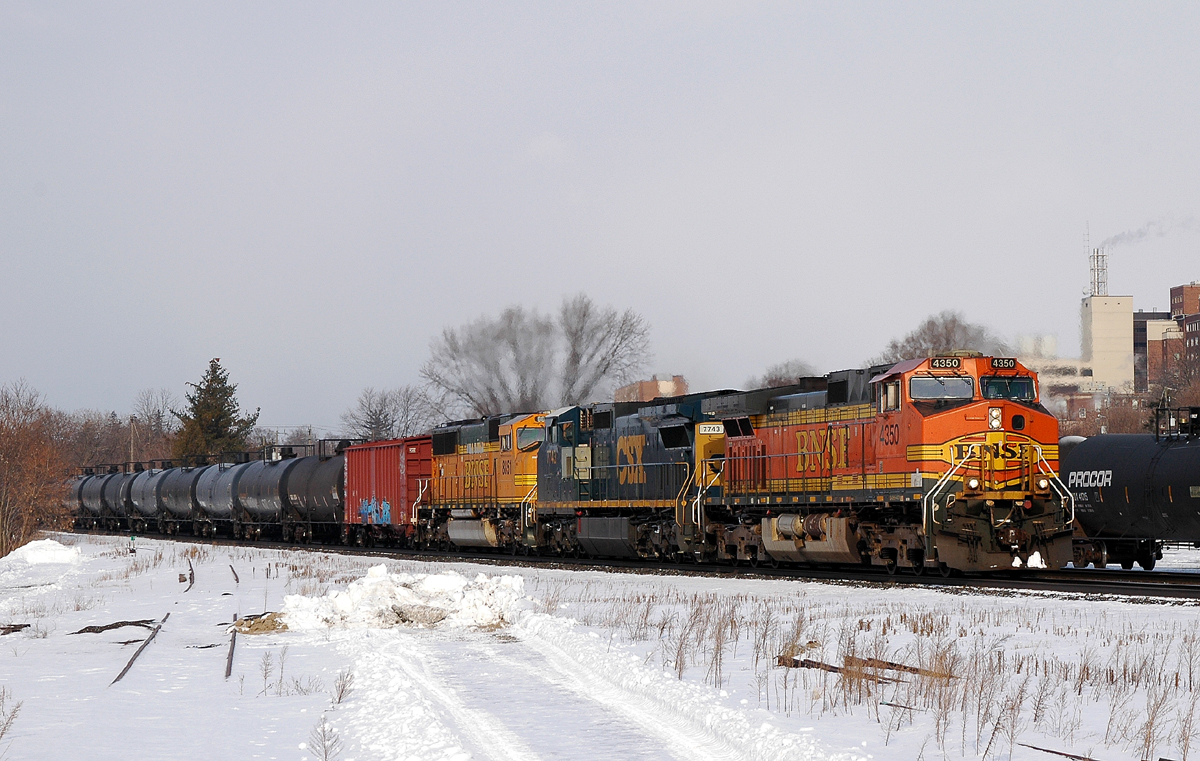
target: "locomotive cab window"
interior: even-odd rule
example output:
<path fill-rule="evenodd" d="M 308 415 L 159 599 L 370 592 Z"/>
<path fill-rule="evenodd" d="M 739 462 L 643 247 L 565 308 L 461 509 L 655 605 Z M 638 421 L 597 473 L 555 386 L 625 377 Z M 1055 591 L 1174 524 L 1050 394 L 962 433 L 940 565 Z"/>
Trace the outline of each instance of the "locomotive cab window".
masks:
<path fill-rule="evenodd" d="M 900 381 L 882 384 L 879 400 L 880 412 L 886 411 L 895 410 L 900 408 Z"/>
<path fill-rule="evenodd" d="M 910 397 L 915 400 L 972 399 L 974 395 L 974 388 L 973 379 L 969 377 L 953 376 L 946 377 L 934 376 L 911 377 L 910 384 Z"/>
<path fill-rule="evenodd" d="M 517 447 L 520 451 L 531 451 L 537 449 L 540 444 L 545 438 L 545 429 L 540 427 L 526 427 L 518 429 L 516 441 Z"/>
<path fill-rule="evenodd" d="M 1033 379 L 1029 377 L 986 377 L 981 379 L 981 391 L 985 399 L 1009 399 L 1023 401 L 1032 401 L 1035 397 L 1035 391 Z"/>

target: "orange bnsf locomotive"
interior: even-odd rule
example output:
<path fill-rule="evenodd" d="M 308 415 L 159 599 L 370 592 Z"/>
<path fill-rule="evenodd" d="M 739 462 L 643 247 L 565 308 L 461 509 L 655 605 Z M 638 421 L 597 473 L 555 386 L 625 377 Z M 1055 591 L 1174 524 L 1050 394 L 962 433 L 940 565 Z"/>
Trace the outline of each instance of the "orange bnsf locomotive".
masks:
<path fill-rule="evenodd" d="M 1037 377 L 1014 359 L 962 354 L 832 373 L 779 388 L 701 393 L 643 403 L 596 403 L 535 414 L 508 415 L 441 426 L 430 436 L 406 439 L 407 450 L 432 452 L 432 468 L 425 483 L 410 484 L 407 492 L 422 494 L 382 526 L 357 517 L 353 478 L 347 478 L 347 524 L 344 536 L 367 541 L 400 537 L 420 547 L 487 547 L 513 552 L 651 558 L 672 561 L 875 565 L 917 573 L 1061 567 L 1072 559 L 1072 497 L 1057 477 L 1057 420 L 1039 404 Z M 367 444 L 347 449 L 348 474 L 357 456 L 383 444 Z"/>

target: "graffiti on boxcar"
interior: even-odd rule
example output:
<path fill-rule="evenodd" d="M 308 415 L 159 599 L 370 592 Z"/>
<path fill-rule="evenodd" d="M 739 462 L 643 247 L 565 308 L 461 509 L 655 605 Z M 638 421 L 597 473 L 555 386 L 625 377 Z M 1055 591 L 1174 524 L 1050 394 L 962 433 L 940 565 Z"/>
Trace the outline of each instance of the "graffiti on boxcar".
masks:
<path fill-rule="evenodd" d="M 370 500 L 362 500 L 360 506 L 359 511 L 363 524 L 390 524 L 391 520 L 390 513 L 390 503 L 385 499 L 378 503 L 374 497 Z"/>

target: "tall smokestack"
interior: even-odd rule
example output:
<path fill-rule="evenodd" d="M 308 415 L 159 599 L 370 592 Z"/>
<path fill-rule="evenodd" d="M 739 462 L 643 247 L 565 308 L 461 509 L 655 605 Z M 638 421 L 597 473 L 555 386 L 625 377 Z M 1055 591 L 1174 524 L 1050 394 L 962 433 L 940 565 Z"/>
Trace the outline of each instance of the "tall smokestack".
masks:
<path fill-rule="evenodd" d="M 1108 277 L 1107 262 L 1108 256 L 1105 248 L 1093 248 L 1089 254 L 1091 281 L 1090 296 L 1108 296 Z"/>

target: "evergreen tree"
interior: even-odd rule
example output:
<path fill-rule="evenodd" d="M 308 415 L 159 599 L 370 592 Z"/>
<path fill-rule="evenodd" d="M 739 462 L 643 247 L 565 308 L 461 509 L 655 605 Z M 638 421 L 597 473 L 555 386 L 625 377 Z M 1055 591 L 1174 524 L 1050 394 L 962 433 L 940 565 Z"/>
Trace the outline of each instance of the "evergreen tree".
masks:
<path fill-rule="evenodd" d="M 186 394 L 188 408 L 185 412 L 172 411 L 182 424 L 174 445 L 174 456 L 178 459 L 246 450 L 250 431 L 257 424 L 259 409 L 252 415 L 241 417 L 235 394 L 237 386 L 229 381 L 229 375 L 216 358 L 210 361 L 209 368 L 199 384 L 188 383 L 194 391 Z"/>

